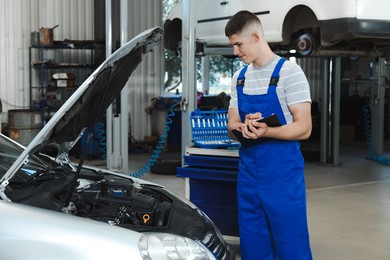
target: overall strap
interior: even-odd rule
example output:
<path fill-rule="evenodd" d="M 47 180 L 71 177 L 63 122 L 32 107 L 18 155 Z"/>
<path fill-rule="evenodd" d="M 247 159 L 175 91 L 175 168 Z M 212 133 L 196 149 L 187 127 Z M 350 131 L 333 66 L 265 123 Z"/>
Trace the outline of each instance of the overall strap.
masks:
<path fill-rule="evenodd" d="M 242 68 L 237 79 L 236 87 L 237 86 L 242 86 L 243 88 L 245 81 L 245 74 L 248 67 L 249 66 L 246 66 Z"/>
<path fill-rule="evenodd" d="M 276 65 L 271 77 L 269 85 L 270 86 L 274 85 L 276 87 L 279 80 L 279 75 L 281 68 L 286 60 L 285 58 L 281 58 Z"/>

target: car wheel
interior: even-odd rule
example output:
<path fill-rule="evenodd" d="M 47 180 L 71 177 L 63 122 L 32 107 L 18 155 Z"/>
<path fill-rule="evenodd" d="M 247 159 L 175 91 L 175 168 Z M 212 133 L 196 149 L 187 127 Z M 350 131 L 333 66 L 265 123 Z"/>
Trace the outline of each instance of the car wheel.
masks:
<path fill-rule="evenodd" d="M 314 37 L 310 33 L 306 32 L 302 34 L 297 38 L 296 47 L 298 53 L 303 56 L 307 56 L 308 55 L 313 51 L 315 43 Z"/>

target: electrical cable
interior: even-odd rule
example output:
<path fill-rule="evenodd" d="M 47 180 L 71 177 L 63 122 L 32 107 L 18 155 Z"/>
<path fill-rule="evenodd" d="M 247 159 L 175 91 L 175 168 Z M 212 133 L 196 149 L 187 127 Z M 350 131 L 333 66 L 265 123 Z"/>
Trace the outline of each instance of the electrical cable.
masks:
<path fill-rule="evenodd" d="M 167 140 L 168 134 L 167 134 L 170 129 L 169 125 L 173 122 L 172 121 L 171 117 L 175 115 L 173 108 L 181 104 L 181 102 L 180 102 L 173 104 L 169 109 L 166 122 L 164 122 L 164 127 L 154 150 L 151 157 L 148 161 L 143 167 L 138 170 L 129 173 L 130 176 L 139 178 L 148 172 L 150 169 L 155 163 L 159 157 L 164 148 L 165 144 Z"/>
<path fill-rule="evenodd" d="M 369 104 L 369 98 L 366 104 L 363 108 L 364 121 L 364 125 L 366 140 L 368 147 L 368 159 L 387 165 L 390 165 L 390 159 L 383 156 L 381 156 L 377 154 L 373 151 L 372 142 L 371 120 L 371 116 Z"/>

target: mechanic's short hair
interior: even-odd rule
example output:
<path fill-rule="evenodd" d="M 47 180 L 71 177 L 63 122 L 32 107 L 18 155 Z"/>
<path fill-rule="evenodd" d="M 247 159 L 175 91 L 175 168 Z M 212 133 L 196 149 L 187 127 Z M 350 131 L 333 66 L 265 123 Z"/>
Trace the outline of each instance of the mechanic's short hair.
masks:
<path fill-rule="evenodd" d="M 247 27 L 252 24 L 256 24 L 260 25 L 260 28 L 262 28 L 261 22 L 257 16 L 251 12 L 246 10 L 244 10 L 238 12 L 230 18 L 228 22 L 225 27 L 225 33 L 226 37 L 229 37 L 234 34 L 239 34 Z"/>

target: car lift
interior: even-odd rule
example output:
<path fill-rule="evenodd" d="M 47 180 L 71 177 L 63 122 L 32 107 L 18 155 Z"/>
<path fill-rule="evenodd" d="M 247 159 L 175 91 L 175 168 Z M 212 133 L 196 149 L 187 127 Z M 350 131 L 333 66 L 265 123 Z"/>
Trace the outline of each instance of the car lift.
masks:
<path fill-rule="evenodd" d="M 377 75 L 372 76 L 377 78 L 376 87 L 371 88 L 370 102 L 371 116 L 371 152 L 378 156 L 383 156 L 384 113 L 385 93 L 384 89 L 385 73 L 385 67 L 386 61 L 379 52 L 351 51 L 339 50 L 315 50 L 309 57 L 322 57 L 322 73 L 323 81 L 321 111 L 328 111 L 328 113 L 321 113 L 320 163 L 328 165 L 340 165 L 339 155 L 340 127 L 340 99 L 341 77 L 341 57 L 356 56 L 368 56 L 378 58 L 378 66 Z M 183 37 L 182 54 L 183 61 L 182 65 L 183 73 L 183 84 L 182 143 L 183 154 L 186 146 L 191 143 L 191 137 L 188 128 L 190 130 L 189 113 L 195 109 L 196 92 L 195 75 L 195 67 L 196 45 L 195 41 L 196 13 L 197 8 L 194 0 L 183 0 L 183 24 L 182 33 Z M 204 44 L 201 49 L 203 55 L 224 55 L 228 56 L 233 54 L 233 49 L 229 47 L 212 48 Z M 209 72 L 205 68 L 202 72 Z M 207 67 L 207 60 L 204 67 Z M 207 78 L 208 76 L 202 75 Z"/>
<path fill-rule="evenodd" d="M 182 45 L 182 75 L 183 73 L 182 103 L 182 159 L 185 154 L 186 148 L 191 143 L 192 139 L 191 132 L 188 130 L 191 129 L 190 120 L 190 113 L 196 109 L 196 95 L 197 91 L 196 86 L 196 65 L 195 56 L 196 52 L 195 37 L 197 10 L 196 4 L 194 0 L 182 0 L 183 12 L 183 19 L 182 34 L 183 38 Z"/>
<path fill-rule="evenodd" d="M 108 169 L 115 171 L 127 173 L 129 171 L 128 156 L 128 113 L 121 113 L 121 111 L 128 111 L 128 86 L 127 82 L 120 95 L 114 103 L 116 106 L 115 112 L 112 104 L 107 110 L 106 117 L 107 138 L 106 136 L 107 144 L 107 160 L 106 164 Z M 110 56 L 112 52 L 112 0 L 105 0 L 106 11 L 106 57 Z M 128 10 L 128 4 L 126 0 L 120 0 L 120 24 L 121 32 L 120 36 L 121 46 L 127 42 L 127 24 L 128 24 L 126 11 Z"/>

